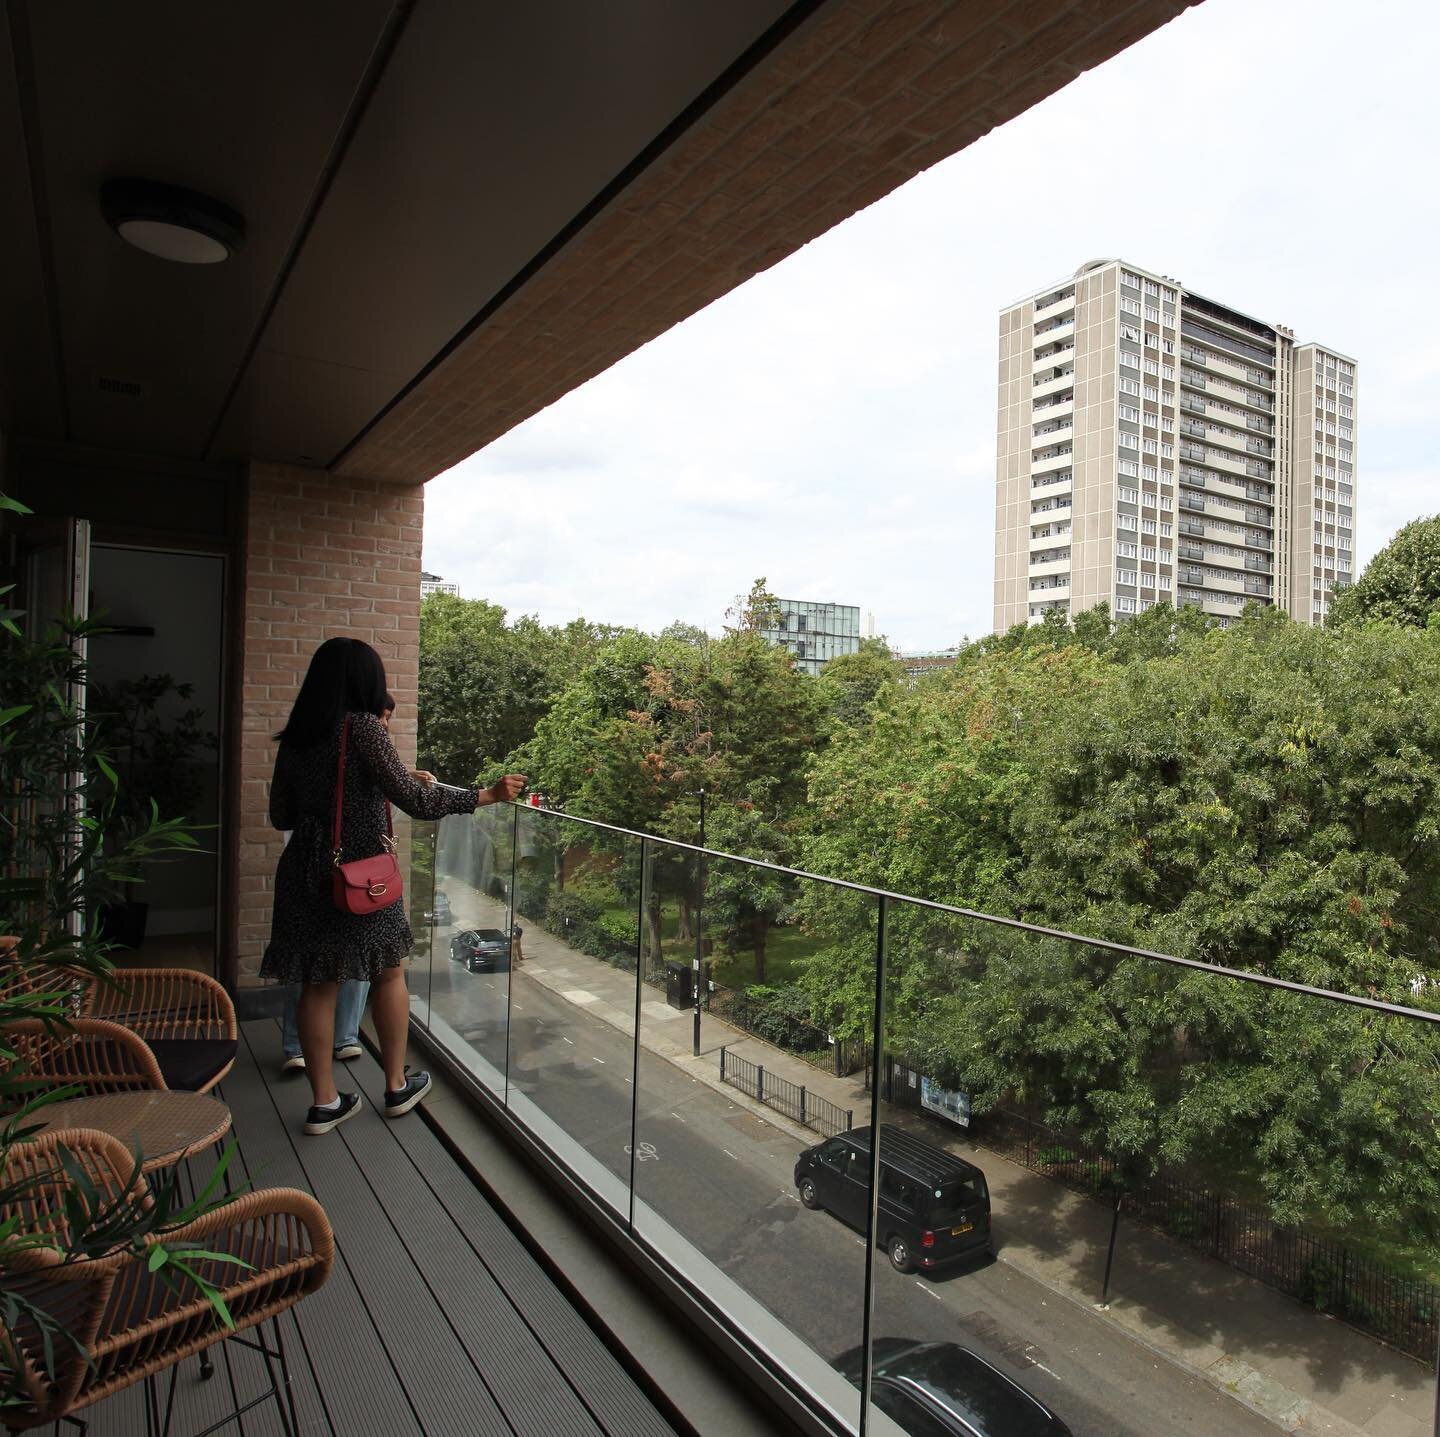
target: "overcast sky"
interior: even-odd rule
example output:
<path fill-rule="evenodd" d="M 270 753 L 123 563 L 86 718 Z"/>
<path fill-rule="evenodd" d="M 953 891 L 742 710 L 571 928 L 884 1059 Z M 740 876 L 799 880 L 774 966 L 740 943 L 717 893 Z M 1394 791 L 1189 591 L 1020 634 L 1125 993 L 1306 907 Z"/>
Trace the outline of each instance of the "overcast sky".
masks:
<path fill-rule="evenodd" d="M 1437 285 L 1440 7 L 1430 0 L 1210 0 L 704 310 L 428 485 L 424 565 L 475 596 L 558 623 L 577 616 L 654 630 L 677 618 L 717 631 L 731 598 L 763 574 L 778 595 L 855 604 L 903 649 L 939 648 L 990 631 L 998 310 L 1095 257 L 1122 256 L 1213 298 L 1356 357 L 1358 374 L 1357 553 L 1361 565 L 1408 519 L 1440 510 L 1440 343 L 1428 299 Z"/>

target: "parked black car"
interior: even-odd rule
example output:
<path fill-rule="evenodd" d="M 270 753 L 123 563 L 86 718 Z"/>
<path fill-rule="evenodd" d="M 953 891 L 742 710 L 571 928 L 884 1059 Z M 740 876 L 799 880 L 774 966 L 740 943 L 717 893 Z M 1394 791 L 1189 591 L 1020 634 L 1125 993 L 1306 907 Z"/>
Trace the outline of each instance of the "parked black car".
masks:
<path fill-rule="evenodd" d="M 872 1401 L 911 1437 L 1071 1437 L 1071 1430 L 1051 1409 L 974 1352 L 950 1342 L 919 1343 L 893 1337 L 875 1340 L 872 1376 Z M 836 1359 L 833 1365 L 857 1387 L 861 1382 L 863 1349 L 855 1349 Z"/>
<path fill-rule="evenodd" d="M 474 973 L 508 971 L 522 930 L 513 927 L 509 938 L 502 930 L 491 928 L 465 930 L 450 939 L 450 956 L 453 961 L 462 962 Z"/>
<path fill-rule="evenodd" d="M 980 1251 L 992 1253 L 990 1199 L 984 1174 L 978 1167 L 899 1128 L 888 1125 L 882 1129 L 879 1224 L 875 1237 L 899 1272 L 930 1271 Z M 801 1202 L 808 1208 L 824 1208 L 863 1233 L 867 1223 L 871 1144 L 871 1128 L 857 1128 L 800 1152 L 793 1175 Z"/>

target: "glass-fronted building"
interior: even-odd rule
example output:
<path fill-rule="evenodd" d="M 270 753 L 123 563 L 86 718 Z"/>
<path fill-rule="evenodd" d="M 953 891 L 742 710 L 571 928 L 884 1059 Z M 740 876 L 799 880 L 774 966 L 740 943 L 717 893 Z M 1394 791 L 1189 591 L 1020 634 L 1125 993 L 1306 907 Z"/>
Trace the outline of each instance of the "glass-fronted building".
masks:
<path fill-rule="evenodd" d="M 775 626 L 761 628 L 762 635 L 773 643 L 786 647 L 798 667 L 811 674 L 818 674 L 826 662 L 840 655 L 857 652 L 860 645 L 860 607 L 833 603 L 777 599 L 778 617 Z"/>

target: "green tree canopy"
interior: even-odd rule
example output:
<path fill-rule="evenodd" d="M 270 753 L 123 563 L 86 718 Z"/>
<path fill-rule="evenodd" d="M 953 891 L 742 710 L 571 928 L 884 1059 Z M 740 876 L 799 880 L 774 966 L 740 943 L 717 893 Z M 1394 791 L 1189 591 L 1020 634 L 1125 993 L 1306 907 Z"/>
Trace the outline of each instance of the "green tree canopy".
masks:
<path fill-rule="evenodd" d="M 806 760 L 823 740 L 824 712 L 816 682 L 796 668 L 786 651 L 765 641 L 753 627 L 740 625 L 702 646 L 682 637 L 619 636 L 599 648 L 538 723 L 534 737 L 511 758 L 556 805 L 577 814 L 689 842 L 699 839 L 700 790 L 705 791 L 709 841 L 747 855 L 783 861 L 804 806 Z M 744 937 L 754 951 L 758 978 L 763 977 L 766 932 L 790 907 L 794 895 L 747 873 L 716 877 L 716 903 L 725 902 L 724 931 Z"/>
<path fill-rule="evenodd" d="M 508 623 L 505 609 L 487 602 L 439 593 L 426 596 L 421 609 L 419 676 L 419 754 L 421 764 L 449 782 L 466 782 L 528 740 L 553 698 L 615 630 L 577 619 L 562 627 L 546 626 L 530 615 Z"/>
<path fill-rule="evenodd" d="M 820 700 L 833 723 L 854 727 L 868 723 L 870 707 L 879 693 L 897 686 L 903 681 L 903 670 L 882 638 L 865 638 L 855 653 L 837 656 L 824 665 L 818 677 Z"/>
<path fill-rule="evenodd" d="M 1335 594 L 1329 620 L 1333 627 L 1348 627 L 1380 621 L 1424 627 L 1440 614 L 1440 516 L 1416 519 L 1402 528 L 1384 549 L 1375 555 L 1355 584 Z"/>
<path fill-rule="evenodd" d="M 881 699 L 869 728 L 850 732 L 813 762 L 802 866 L 1057 928 L 1342 991 L 1429 1006 L 1424 980 L 1440 972 L 1435 938 L 1440 869 L 1440 635 L 1414 629 L 1314 630 L 1263 610 L 1223 633 L 1176 614 L 1126 632 L 1016 634 L 970 647 L 953 670 Z M 933 1076 L 970 1089 L 978 1104 L 1020 1099 L 1129 1166 L 1196 1158 L 1247 1172 L 1267 1193 L 1277 1217 L 1369 1215 L 1431 1231 L 1440 1175 L 1437 1044 L 1416 1026 L 1063 942 L 898 905 L 892 914 L 887 1022 L 893 1050 Z M 868 1024 L 874 915 L 816 887 L 801 897 L 811 927 L 832 940 L 806 976 L 817 1018 L 851 1034 Z"/>

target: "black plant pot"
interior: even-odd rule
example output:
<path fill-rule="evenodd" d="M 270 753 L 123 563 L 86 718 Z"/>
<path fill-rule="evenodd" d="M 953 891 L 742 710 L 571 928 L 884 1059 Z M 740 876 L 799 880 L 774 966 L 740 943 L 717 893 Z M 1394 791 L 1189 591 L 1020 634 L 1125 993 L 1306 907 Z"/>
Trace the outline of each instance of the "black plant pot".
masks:
<path fill-rule="evenodd" d="M 101 910 L 100 921 L 101 936 L 107 942 L 121 949 L 134 950 L 139 948 L 144 941 L 148 915 L 148 903 L 134 900 L 104 905 Z"/>

